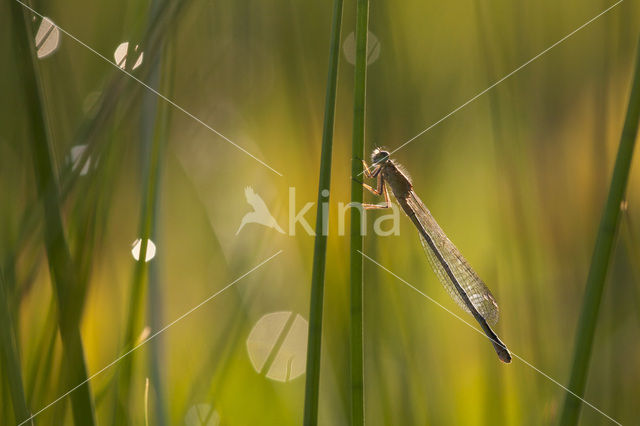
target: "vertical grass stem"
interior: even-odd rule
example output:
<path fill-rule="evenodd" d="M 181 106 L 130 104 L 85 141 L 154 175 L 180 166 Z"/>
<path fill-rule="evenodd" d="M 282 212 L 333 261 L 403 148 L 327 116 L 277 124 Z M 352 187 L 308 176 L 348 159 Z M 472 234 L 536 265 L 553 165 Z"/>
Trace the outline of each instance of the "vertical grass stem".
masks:
<path fill-rule="evenodd" d="M 364 425 L 364 387 L 363 332 L 363 259 L 360 253 L 363 248 L 363 236 L 361 232 L 361 225 L 364 218 L 360 210 L 356 211 L 352 208 L 350 219 L 350 351 L 351 426 Z M 358 177 L 362 175 L 363 168 L 365 127 L 367 51 L 369 0 L 357 0 L 356 23 L 356 47 L 354 93 L 354 109 L 353 124 L 351 201 L 352 205 L 360 205 L 363 201 L 363 187 L 358 181 Z"/>
<path fill-rule="evenodd" d="M 303 423 L 307 426 L 317 425 L 318 419 L 319 384 L 320 374 L 322 323 L 327 236 L 323 231 L 323 222 L 329 218 L 324 216 L 322 209 L 323 203 L 328 203 L 329 197 L 331 170 L 331 161 L 338 73 L 343 0 L 334 0 L 329 59 L 329 65 L 326 89 L 322 144 L 318 190 L 314 252 L 311 285 L 306 377 L 305 390 L 304 416 Z"/>
<path fill-rule="evenodd" d="M 602 296 L 620 214 L 620 208 L 626 189 L 640 116 L 640 41 L 637 48 L 636 60 L 628 106 L 608 195 L 600 223 L 587 281 L 581 312 L 579 319 L 568 388 L 578 396 L 583 397 L 585 389 L 589 364 Z M 560 426 L 576 425 L 580 416 L 581 401 L 574 395 L 567 393 L 565 399 L 560 418 Z"/>

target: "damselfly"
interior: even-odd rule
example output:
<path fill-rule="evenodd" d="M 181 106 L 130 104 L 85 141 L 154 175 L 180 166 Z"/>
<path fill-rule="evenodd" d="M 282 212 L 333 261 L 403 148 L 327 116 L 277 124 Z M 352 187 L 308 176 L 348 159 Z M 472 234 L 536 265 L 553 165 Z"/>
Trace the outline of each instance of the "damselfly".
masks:
<path fill-rule="evenodd" d="M 417 228 L 419 232 L 422 245 L 429 261 L 440 281 L 459 306 L 471 313 L 491 342 L 500 360 L 507 363 L 511 362 L 511 356 L 505 344 L 501 342 L 490 326 L 497 324 L 499 313 L 498 306 L 491 292 L 439 226 L 427 208 L 414 191 L 410 180 L 394 161 L 389 158 L 389 153 L 381 149 L 375 149 L 371 157 L 372 165 L 371 169 L 363 160 L 366 178 L 377 178 L 376 189 L 364 183 L 364 188 L 379 196 L 383 195 L 385 200 L 384 204 L 362 204 L 365 209 L 382 209 L 391 207 L 387 187 L 389 186 L 398 203 Z"/>

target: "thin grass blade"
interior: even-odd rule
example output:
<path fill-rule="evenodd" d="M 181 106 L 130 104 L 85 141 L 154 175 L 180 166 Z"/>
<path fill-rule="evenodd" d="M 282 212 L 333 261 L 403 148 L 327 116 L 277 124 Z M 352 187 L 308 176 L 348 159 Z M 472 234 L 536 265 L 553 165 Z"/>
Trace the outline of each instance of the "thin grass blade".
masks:
<path fill-rule="evenodd" d="M 360 253 L 363 248 L 363 236 L 361 232 L 364 213 L 351 211 L 350 231 L 350 351 L 351 425 L 364 425 L 364 389 L 363 318 L 363 259 Z M 356 14 L 356 45 L 354 95 L 354 107 L 352 149 L 352 171 L 351 200 L 352 205 L 362 205 L 363 199 L 363 186 L 356 181 L 363 171 L 365 128 L 366 100 L 367 54 L 369 7 L 369 0 L 358 0 Z"/>
<path fill-rule="evenodd" d="M 322 144 L 318 190 L 313 266 L 312 270 L 306 371 L 304 414 L 303 422 L 305 426 L 315 426 L 318 422 L 318 411 L 322 330 L 322 322 L 327 239 L 324 229 L 324 221 L 329 220 L 324 215 L 321 207 L 329 201 L 331 166 L 338 70 L 340 50 L 340 39 L 342 18 L 343 0 L 334 0 L 329 58 L 329 65 L 326 88 Z"/>
<path fill-rule="evenodd" d="M 30 416 L 25 396 L 22 375 L 22 370 L 19 359 L 18 351 L 13 323 L 9 309 L 5 281 L 2 271 L 0 271 L 0 338 L 1 348 L 0 353 L 3 376 L 7 378 L 8 386 L 14 413 L 14 417 L 17 422 Z"/>
<path fill-rule="evenodd" d="M 560 418 L 560 426 L 577 425 L 582 404 L 580 399 L 584 396 L 598 315 L 619 219 L 621 203 L 625 194 L 640 117 L 640 40 L 637 47 L 635 70 L 632 79 L 632 85 L 626 114 L 610 187 L 600 223 L 587 281 L 578 327 L 568 387 L 577 397 L 567 392 Z"/>
<path fill-rule="evenodd" d="M 51 151 L 50 131 L 44 106 L 42 84 L 38 75 L 34 47 L 30 42 L 33 38 L 29 20 L 20 5 L 11 1 L 12 19 L 16 35 L 16 64 L 20 69 L 25 96 L 25 104 L 30 122 L 29 134 L 32 146 L 32 154 L 36 188 L 44 209 L 44 240 L 54 292 L 58 305 L 58 322 L 64 350 L 64 362 L 68 372 L 68 385 L 86 382 L 87 377 L 87 369 L 79 326 L 82 300 L 78 300 L 79 286 L 76 268 L 71 258 L 62 221 L 58 184 L 54 171 L 54 164 Z M 90 386 L 87 382 L 71 395 L 73 416 L 76 424 L 94 425 L 95 421 L 93 402 Z"/>

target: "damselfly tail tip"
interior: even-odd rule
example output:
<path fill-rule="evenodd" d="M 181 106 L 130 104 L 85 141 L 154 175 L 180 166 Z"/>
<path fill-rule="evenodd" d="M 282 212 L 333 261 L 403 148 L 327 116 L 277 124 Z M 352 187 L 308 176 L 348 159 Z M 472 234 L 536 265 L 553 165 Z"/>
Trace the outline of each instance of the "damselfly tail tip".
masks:
<path fill-rule="evenodd" d="M 511 362 L 512 358 L 510 353 L 508 349 L 504 346 L 501 347 L 496 345 L 496 351 L 499 358 L 501 362 L 507 363 L 507 364 Z"/>
<path fill-rule="evenodd" d="M 500 341 L 496 335 L 495 339 L 491 339 L 491 343 L 492 343 L 500 361 L 506 363 L 510 363 L 512 359 L 511 355 L 505 344 Z"/>

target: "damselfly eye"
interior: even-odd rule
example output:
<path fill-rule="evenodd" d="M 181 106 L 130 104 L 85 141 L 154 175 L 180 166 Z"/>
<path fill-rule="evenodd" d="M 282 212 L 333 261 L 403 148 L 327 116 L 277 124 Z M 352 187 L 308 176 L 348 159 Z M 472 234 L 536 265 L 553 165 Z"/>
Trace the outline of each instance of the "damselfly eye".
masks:
<path fill-rule="evenodd" d="M 389 158 L 389 152 L 378 148 L 376 148 L 372 153 L 372 154 L 371 158 L 373 163 L 378 164 L 380 164 L 386 162 Z"/>

